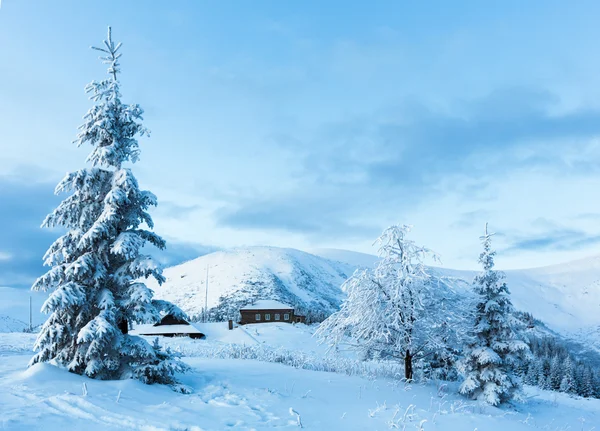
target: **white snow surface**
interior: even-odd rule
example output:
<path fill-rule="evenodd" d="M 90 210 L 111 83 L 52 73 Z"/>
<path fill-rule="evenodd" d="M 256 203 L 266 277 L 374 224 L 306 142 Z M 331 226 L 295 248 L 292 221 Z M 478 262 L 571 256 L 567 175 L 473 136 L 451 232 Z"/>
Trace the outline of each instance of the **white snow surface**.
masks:
<path fill-rule="evenodd" d="M 173 334 L 198 334 L 202 333 L 194 324 L 184 325 L 185 324 L 169 325 L 162 325 L 156 326 L 152 324 L 145 324 L 141 325 L 137 325 L 132 331 L 130 331 L 132 335 L 150 335 Z"/>
<path fill-rule="evenodd" d="M 340 249 L 326 248 L 313 248 L 306 251 L 310 253 L 330 260 L 349 264 L 357 268 L 368 268 L 375 267 L 378 261 L 378 257 L 374 255 L 358 252 Z"/>
<path fill-rule="evenodd" d="M 178 394 L 163 386 L 147 386 L 134 380 L 116 381 L 98 381 L 72 374 L 49 364 L 39 364 L 27 369 L 34 337 L 30 334 L 0 334 L 0 429 L 61 431 L 75 429 L 95 430 L 196 431 L 299 429 L 296 414 L 290 414 L 291 409 L 299 414 L 304 429 L 353 431 L 398 429 L 431 431 L 476 430 L 496 431 L 513 430 L 598 430 L 600 423 L 600 400 L 577 398 L 527 387 L 525 403 L 499 409 L 479 404 L 456 395 L 456 386 L 433 383 L 407 386 L 395 380 L 384 378 L 373 379 L 336 373 L 311 371 L 275 363 L 236 359 L 213 359 L 193 354 L 195 348 L 232 343 L 284 345 L 317 358 L 322 354 L 311 335 L 313 329 L 305 325 L 273 324 L 248 325 L 228 331 L 225 324 L 207 324 L 206 333 L 212 333 L 213 341 L 184 338 L 161 339 L 163 343 L 187 353 L 183 360 L 193 368 L 191 373 L 181 376 L 181 381 L 194 391 L 190 395 Z"/>
<path fill-rule="evenodd" d="M 252 304 L 242 307 L 241 310 L 262 310 L 279 309 L 283 310 L 290 309 L 294 308 L 288 304 L 285 304 L 279 301 L 273 300 L 258 300 Z"/>
<path fill-rule="evenodd" d="M 26 323 L 8 316 L 4 315 L 0 315 L 0 333 L 5 332 L 21 332 L 25 330 L 28 326 Z"/>

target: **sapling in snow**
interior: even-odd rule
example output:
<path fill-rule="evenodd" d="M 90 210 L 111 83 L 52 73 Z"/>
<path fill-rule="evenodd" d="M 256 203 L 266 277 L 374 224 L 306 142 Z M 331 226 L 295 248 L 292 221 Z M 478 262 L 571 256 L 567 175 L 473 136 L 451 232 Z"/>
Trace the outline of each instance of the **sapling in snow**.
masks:
<path fill-rule="evenodd" d="M 464 358 L 458 365 L 464 378 L 459 390 L 463 394 L 486 402 L 492 405 L 496 405 L 514 398 L 519 392 L 521 384 L 515 372 L 516 367 L 529 350 L 527 344 L 518 337 L 517 329 L 520 323 L 513 315 L 513 308 L 508 287 L 504 281 L 504 274 L 493 269 L 495 252 L 491 247 L 492 234 L 488 232 L 486 223 L 485 234 L 481 238 L 483 249 L 478 261 L 483 265 L 483 272 L 474 279 L 474 290 L 477 296 L 475 307 L 475 320 Z"/>
<path fill-rule="evenodd" d="M 54 242 L 44 256 L 44 262 L 52 268 L 34 283 L 33 290 L 52 291 L 41 310 L 50 314 L 35 343 L 36 354 L 30 363 L 53 361 L 72 372 L 102 379 L 136 378 L 146 383 L 174 383 L 174 373 L 187 368 L 169 353 L 149 344 L 143 339 L 127 334 L 130 322 L 157 322 L 162 311 L 183 315 L 178 308 L 167 302 L 153 300 L 153 293 L 140 279 L 153 277 L 161 284 L 164 280 L 161 269 L 150 257 L 139 252 L 146 243 L 164 249 L 164 239 L 152 232 L 153 222 L 147 210 L 158 203 L 152 192 L 140 190 L 133 172 L 123 165 L 138 161 L 140 152 L 137 138 L 148 133 L 142 122 L 143 109 L 137 104 L 126 104 L 121 101 L 119 74 L 120 44 L 113 43 L 110 28 L 103 48 L 94 48 L 102 53 L 101 61 L 108 65 L 108 78 L 98 82 L 93 81 L 85 88 L 94 104 L 85 116 L 76 141 L 77 145 L 90 144 L 93 149 L 87 160 L 92 166 L 69 174 L 56 186 L 56 193 L 71 193 L 43 222 L 43 227 L 62 227 L 67 232 Z"/>

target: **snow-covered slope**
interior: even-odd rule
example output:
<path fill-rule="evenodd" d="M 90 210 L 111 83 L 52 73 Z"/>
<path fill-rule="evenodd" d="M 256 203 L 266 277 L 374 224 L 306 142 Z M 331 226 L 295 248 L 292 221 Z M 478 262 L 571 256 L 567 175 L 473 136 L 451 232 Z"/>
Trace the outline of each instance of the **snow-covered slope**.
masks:
<path fill-rule="evenodd" d="M 345 263 L 357 268 L 366 268 L 375 266 L 378 261 L 378 257 L 371 254 L 339 249 L 325 248 L 319 248 L 315 249 L 310 249 L 306 251 L 312 254 L 330 260 Z"/>
<path fill-rule="evenodd" d="M 551 329 L 570 338 L 585 342 L 592 342 L 598 351 L 600 351 L 600 256 L 597 256 L 568 263 L 539 268 L 523 270 L 512 270 L 506 271 L 506 280 L 511 292 L 512 299 L 516 309 L 532 313 L 534 317 L 542 321 Z M 472 280 L 476 273 L 471 271 L 459 271 L 436 268 L 434 272 L 448 278 L 456 288 L 468 288 L 469 284 L 463 282 Z"/>
<path fill-rule="evenodd" d="M 206 270 L 209 266 L 208 308 L 217 308 L 221 316 L 229 315 L 236 318 L 239 307 L 255 299 L 274 299 L 291 304 L 324 312 L 332 312 L 343 297 L 340 287 L 344 280 L 358 267 L 372 266 L 376 261 L 376 256 L 343 250 L 327 249 L 312 250 L 315 255 L 296 250 L 271 247 L 251 247 L 213 253 L 165 270 L 167 281 L 162 287 L 152 284 L 158 297 L 172 301 L 191 314 L 200 314 L 204 306 Z M 569 263 L 534 269 L 506 271 L 507 281 L 512 294 L 514 305 L 518 310 L 530 312 L 554 331 L 580 341 L 591 341 L 600 351 L 600 256 Z M 461 271 L 442 268 L 430 268 L 431 272 L 443 278 L 444 295 L 455 293 L 456 299 L 470 292 L 475 271 Z"/>
<path fill-rule="evenodd" d="M 47 316 L 41 313 L 40 310 L 43 303 L 47 299 L 47 294 L 42 292 L 33 292 L 28 289 L 19 289 L 7 287 L 0 287 L 0 333 L 5 332 L 22 331 L 26 325 L 24 322 L 29 322 L 29 302 L 31 297 L 32 303 L 32 322 L 35 327 L 44 322 Z"/>
<path fill-rule="evenodd" d="M 24 322 L 5 315 L 0 315 L 0 333 L 11 332 L 21 332 L 29 326 Z"/>
<path fill-rule="evenodd" d="M 330 313 L 339 307 L 343 295 L 339 287 L 354 270 L 354 265 L 332 261 L 297 250 L 272 247 L 250 247 L 215 252 L 165 270 L 166 282 L 161 286 L 154 282 L 147 283 L 155 292 L 157 298 L 169 300 L 181 307 L 187 314 L 196 315 L 202 313 L 205 302 L 207 268 L 208 266 L 208 308 L 221 317 L 236 317 L 240 307 L 258 299 L 274 299 L 295 306 L 304 311 Z"/>
<path fill-rule="evenodd" d="M 339 373 L 308 370 L 310 363 L 297 368 L 281 364 L 254 360 L 208 358 L 204 355 L 185 354 L 184 360 L 192 370 L 179 378 L 192 390 L 193 394 L 179 394 L 162 385 L 146 385 L 131 379 L 117 381 L 89 379 L 48 364 L 38 364 L 28 368 L 34 337 L 30 334 L 0 334 L 0 430 L 123 430 L 188 431 L 257 430 L 299 430 L 298 415 L 304 429 L 318 431 L 338 430 L 353 431 L 398 429 L 434 431 L 473 430 L 499 431 L 560 430 L 597 430 L 600 416 L 600 400 L 579 398 L 564 394 L 526 387 L 525 403 L 499 408 L 485 406 L 456 395 L 456 383 L 406 385 L 396 379 L 382 377 L 375 379 Z M 270 340 L 276 345 L 285 338 L 291 347 L 305 349 L 310 334 L 302 334 L 290 325 L 281 326 L 285 337 L 275 333 L 278 326 L 274 324 L 255 327 L 259 331 L 258 342 Z M 211 342 L 207 340 L 194 340 L 175 338 L 163 340 L 174 349 L 181 343 L 184 354 L 190 344 L 199 347 Z"/>

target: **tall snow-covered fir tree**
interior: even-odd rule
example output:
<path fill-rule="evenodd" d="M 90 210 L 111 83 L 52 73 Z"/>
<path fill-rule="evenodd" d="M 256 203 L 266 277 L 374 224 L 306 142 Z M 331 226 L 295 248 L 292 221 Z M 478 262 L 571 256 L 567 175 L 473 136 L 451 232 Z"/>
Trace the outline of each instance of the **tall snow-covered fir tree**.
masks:
<path fill-rule="evenodd" d="M 529 350 L 527 344 L 519 338 L 516 330 L 520 322 L 513 315 L 513 308 L 508 287 L 504 281 L 504 273 L 493 270 L 495 251 L 490 247 L 493 234 L 489 234 L 486 223 L 485 234 L 481 237 L 483 249 L 478 261 L 483 265 L 483 272 L 474 279 L 474 290 L 477 296 L 474 327 L 463 359 L 458 367 L 465 378 L 460 387 L 460 393 L 495 405 L 511 400 L 519 393 L 521 383 L 515 372 L 516 367 Z"/>
<path fill-rule="evenodd" d="M 43 227 L 62 227 L 68 231 L 52 244 L 44 257 L 44 263 L 52 268 L 34 283 L 33 290 L 52 291 L 41 310 L 50 315 L 37 339 L 31 364 L 51 361 L 75 373 L 101 379 L 135 378 L 147 383 L 176 384 L 174 373 L 184 371 L 187 367 L 170 353 L 128 334 L 129 322 L 157 322 L 161 312 L 184 314 L 170 303 L 153 299 L 153 293 L 140 279 L 153 277 L 161 284 L 164 280 L 161 268 L 148 256 L 141 254 L 140 249 L 147 243 L 162 249 L 166 246 L 162 238 L 149 230 L 153 228 L 153 222 L 147 210 L 158 203 L 152 192 L 140 190 L 136 178 L 124 164 L 137 162 L 140 153 L 137 137 L 146 135 L 147 131 L 142 124 L 143 109 L 137 104 L 124 104 L 121 100 L 119 73 L 120 44 L 113 43 L 110 27 L 103 48 L 93 48 L 102 52 L 101 60 L 108 65 L 108 78 L 98 82 L 93 81 L 85 88 L 94 104 L 85 116 L 76 141 L 77 145 L 90 144 L 93 148 L 87 160 L 92 166 L 69 174 L 56 186 L 56 193 L 71 193 L 43 222 Z"/>
<path fill-rule="evenodd" d="M 343 284 L 342 289 L 347 292 L 347 296 L 340 309 L 321 324 L 316 334 L 322 341 L 334 348 L 344 343 L 363 353 L 364 357 L 381 356 L 395 358 L 404 362 L 405 368 L 405 377 L 408 381 L 413 378 L 413 358 L 422 352 L 425 346 L 431 346 L 441 340 L 434 335 L 446 332 L 446 323 L 442 322 L 445 312 L 441 310 L 437 313 L 427 313 L 428 306 L 435 297 L 432 291 L 435 286 L 427 272 L 423 262 L 426 257 L 436 257 L 431 250 L 417 245 L 406 237 L 410 230 L 409 226 L 395 225 L 385 230 L 378 240 L 380 261 L 375 269 L 358 270 Z"/>

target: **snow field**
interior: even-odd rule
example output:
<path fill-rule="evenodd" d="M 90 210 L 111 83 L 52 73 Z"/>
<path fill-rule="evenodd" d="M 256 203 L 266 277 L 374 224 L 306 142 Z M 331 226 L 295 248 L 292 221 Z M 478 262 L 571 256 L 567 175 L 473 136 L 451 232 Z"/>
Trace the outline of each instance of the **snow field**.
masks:
<path fill-rule="evenodd" d="M 215 349 L 252 349 L 268 352 L 283 348 L 276 345 L 284 338 L 297 349 L 285 351 L 300 358 L 327 361 L 311 336 L 312 328 L 304 325 L 263 324 L 228 331 L 214 324 L 206 340 L 193 340 L 185 338 L 164 338 L 161 343 L 185 354 L 184 361 L 192 367 L 192 372 L 181 377 L 182 382 L 194 390 L 190 395 L 179 394 L 161 385 L 148 386 L 133 380 L 119 381 L 98 381 L 75 375 L 48 364 L 40 364 L 27 369 L 35 335 L 18 333 L 0 334 L 0 430 L 36 430 L 61 431 L 74 429 L 97 430 L 198 431 L 299 429 L 296 415 L 289 410 L 299 413 L 304 430 L 385 430 L 394 429 L 436 431 L 469 431 L 542 430 L 555 431 L 600 429 L 600 400 L 575 398 L 562 394 L 526 387 L 527 400 L 523 403 L 500 409 L 483 405 L 455 395 L 457 387 L 439 382 L 409 385 L 392 378 L 367 378 L 339 373 L 314 371 L 258 360 L 197 357 Z M 248 338 L 240 329 L 254 335 Z M 234 342 L 223 342 L 225 336 Z"/>

